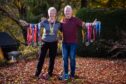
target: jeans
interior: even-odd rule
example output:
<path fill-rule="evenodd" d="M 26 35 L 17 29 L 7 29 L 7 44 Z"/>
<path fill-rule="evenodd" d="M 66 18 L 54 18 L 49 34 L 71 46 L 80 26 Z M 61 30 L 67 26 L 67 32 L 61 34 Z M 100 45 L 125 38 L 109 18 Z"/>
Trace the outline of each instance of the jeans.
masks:
<path fill-rule="evenodd" d="M 76 52 L 77 44 L 75 43 L 63 43 L 62 46 L 62 50 L 63 62 L 64 70 L 64 74 L 68 74 L 68 57 L 70 54 L 70 67 L 71 71 L 70 75 L 74 77 L 76 64 L 76 59 L 75 61 L 76 56 Z"/>

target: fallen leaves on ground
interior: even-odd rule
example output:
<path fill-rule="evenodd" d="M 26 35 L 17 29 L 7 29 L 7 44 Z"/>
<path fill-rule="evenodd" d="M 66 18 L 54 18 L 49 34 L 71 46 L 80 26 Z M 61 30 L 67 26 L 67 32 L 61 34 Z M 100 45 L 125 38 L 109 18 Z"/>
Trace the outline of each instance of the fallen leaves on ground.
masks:
<path fill-rule="evenodd" d="M 87 58 L 77 57 L 76 60 L 76 78 L 73 80 L 64 81 L 58 80 L 59 73 L 63 70 L 62 59 L 61 57 L 57 57 L 55 61 L 54 74 L 52 78 L 48 80 L 46 80 L 42 78 L 42 74 L 43 74 L 47 73 L 48 69 L 48 66 L 49 58 L 46 58 L 45 61 L 44 66 L 42 70 L 42 73 L 39 80 L 34 78 L 33 77 L 36 68 L 37 60 L 38 59 L 30 60 L 31 61 L 22 60 L 16 63 L 7 65 L 3 67 L 0 67 L 0 84 L 67 84 L 65 83 L 70 84 L 126 84 L 126 60 L 122 59 L 114 60 L 101 59 L 95 58 Z"/>

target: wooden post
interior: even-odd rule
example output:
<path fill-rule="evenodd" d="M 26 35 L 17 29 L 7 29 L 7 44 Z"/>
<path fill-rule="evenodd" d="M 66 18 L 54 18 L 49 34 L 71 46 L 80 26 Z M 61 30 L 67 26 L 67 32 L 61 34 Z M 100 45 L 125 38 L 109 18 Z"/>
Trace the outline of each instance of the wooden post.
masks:
<path fill-rule="evenodd" d="M 0 61 L 1 63 L 4 59 L 4 57 L 3 52 L 1 46 L 0 49 Z"/>
<path fill-rule="evenodd" d="M 88 0 L 81 0 L 81 8 L 86 7 L 87 7 L 88 3 Z"/>

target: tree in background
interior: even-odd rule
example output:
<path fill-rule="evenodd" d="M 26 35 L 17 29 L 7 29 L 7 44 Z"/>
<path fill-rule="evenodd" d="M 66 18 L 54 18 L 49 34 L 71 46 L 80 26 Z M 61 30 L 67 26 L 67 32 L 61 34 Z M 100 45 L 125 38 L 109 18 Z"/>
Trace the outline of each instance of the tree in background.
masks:
<path fill-rule="evenodd" d="M 81 0 L 81 8 L 89 6 L 88 5 L 88 0 Z"/>
<path fill-rule="evenodd" d="M 29 22 L 39 22 L 37 21 L 41 19 L 40 18 L 47 15 L 47 10 L 51 4 L 52 6 L 53 4 L 53 2 L 53 1 L 57 1 L 57 2 L 58 3 L 57 4 L 54 4 L 55 5 L 59 5 L 58 6 L 55 7 L 59 7 L 60 4 L 59 3 L 58 0 L 44 0 L 45 1 L 41 0 L 36 0 L 38 1 L 34 0 L 0 0 L 0 11 L 1 15 L 3 15 L 9 17 L 10 19 L 18 24 L 22 31 L 24 39 L 25 39 L 25 43 L 26 41 L 26 35 L 27 33 L 25 28 L 22 28 L 24 27 L 20 24 L 19 19 L 21 19 L 25 20 Z"/>
<path fill-rule="evenodd" d="M 87 6 L 90 8 L 126 8 L 126 0 L 87 0 L 91 3 Z"/>
<path fill-rule="evenodd" d="M 83 7 L 92 8 L 112 8 L 116 7 L 121 8 L 126 8 L 126 0 L 68 0 L 70 1 L 66 0 L 0 0 L 0 19 L 4 17 L 2 16 L 5 16 L 9 18 L 13 21 L 21 28 L 23 35 L 23 36 L 26 42 L 26 36 L 27 32 L 26 31 L 23 27 L 19 22 L 19 19 L 21 19 L 25 20 L 29 22 L 34 22 L 34 23 L 38 22 L 41 18 L 42 17 L 44 16 L 45 18 L 47 15 L 47 11 L 50 6 L 55 6 L 58 11 L 58 15 L 63 15 L 63 10 L 64 6 L 69 4 L 70 5 L 75 9 L 79 9 Z"/>

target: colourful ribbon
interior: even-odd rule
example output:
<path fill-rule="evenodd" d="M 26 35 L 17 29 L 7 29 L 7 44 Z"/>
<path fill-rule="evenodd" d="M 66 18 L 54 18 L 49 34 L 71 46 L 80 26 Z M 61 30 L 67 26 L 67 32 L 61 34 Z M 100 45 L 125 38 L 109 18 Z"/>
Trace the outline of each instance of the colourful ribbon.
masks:
<path fill-rule="evenodd" d="M 92 23 L 94 24 L 87 22 L 86 25 L 86 31 L 87 29 L 86 34 L 86 43 L 85 43 L 87 47 L 90 43 L 91 42 L 92 42 L 99 38 L 100 37 L 101 27 L 101 22 L 100 21 L 96 21 L 96 23 Z"/>
<path fill-rule="evenodd" d="M 37 46 L 37 25 L 34 25 L 34 29 L 33 36 L 34 34 L 33 40 L 33 44 L 34 42 L 33 46 Z"/>
<path fill-rule="evenodd" d="M 40 31 L 41 27 L 41 23 L 38 23 L 38 46 L 41 46 L 41 36 Z"/>
<path fill-rule="evenodd" d="M 32 26 L 31 23 L 27 29 L 27 44 L 30 45 L 31 45 L 32 39 L 32 30 L 31 26 Z"/>
<path fill-rule="evenodd" d="M 98 21 L 96 23 L 96 33 L 98 39 L 100 37 L 101 27 L 101 23 L 102 22 Z"/>
<path fill-rule="evenodd" d="M 29 45 L 36 46 L 37 44 L 37 25 L 32 24 L 31 23 L 27 29 L 27 44 Z"/>

